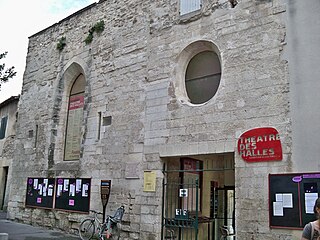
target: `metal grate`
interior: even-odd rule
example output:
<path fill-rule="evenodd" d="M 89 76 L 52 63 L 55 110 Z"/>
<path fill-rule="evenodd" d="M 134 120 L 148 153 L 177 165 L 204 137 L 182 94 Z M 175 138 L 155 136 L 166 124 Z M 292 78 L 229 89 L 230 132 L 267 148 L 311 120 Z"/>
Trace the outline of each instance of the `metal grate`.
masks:
<path fill-rule="evenodd" d="M 191 240 L 191 239 L 198 240 L 198 220 L 199 186 L 198 179 L 193 179 L 186 182 L 182 183 L 180 178 L 170 179 L 170 178 L 163 184 L 165 195 L 164 204 L 163 221 L 164 235 L 163 239 L 180 239 Z M 183 197 L 184 193 L 187 196 Z"/>

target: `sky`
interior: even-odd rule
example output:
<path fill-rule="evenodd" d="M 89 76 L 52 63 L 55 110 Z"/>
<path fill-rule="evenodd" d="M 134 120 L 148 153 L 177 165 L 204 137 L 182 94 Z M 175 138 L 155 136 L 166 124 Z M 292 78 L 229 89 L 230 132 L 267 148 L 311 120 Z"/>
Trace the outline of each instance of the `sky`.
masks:
<path fill-rule="evenodd" d="M 0 103 L 13 96 L 17 96 L 21 93 L 23 76 L 25 68 L 28 45 L 28 37 L 50 26 L 77 11 L 99 0 L 30 0 L 26 1 L 0 0 L 0 21 L 1 25 L 0 30 L 0 53 L 8 52 L 5 58 L 0 60 L 0 64 L 5 63 L 5 69 L 14 66 L 17 73 L 16 76 L 11 79 L 6 83 L 1 83 L 0 96 Z"/>

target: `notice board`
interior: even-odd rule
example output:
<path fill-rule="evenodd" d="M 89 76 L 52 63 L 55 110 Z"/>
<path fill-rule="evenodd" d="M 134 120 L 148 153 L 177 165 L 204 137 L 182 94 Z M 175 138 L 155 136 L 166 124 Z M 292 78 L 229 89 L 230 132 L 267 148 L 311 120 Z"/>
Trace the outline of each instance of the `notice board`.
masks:
<path fill-rule="evenodd" d="M 320 195 L 320 172 L 313 173 L 301 173 L 279 174 L 269 174 L 269 220 L 271 228 L 284 228 L 301 229 L 309 222 L 315 220 L 313 209 L 315 201 Z"/>
<path fill-rule="evenodd" d="M 53 208 L 54 192 L 55 186 L 55 179 L 53 178 L 33 178 L 29 177 L 28 179 L 27 177 L 27 183 L 26 200 L 25 205 L 28 207 L 33 207 L 46 208 L 50 209 Z"/>
<path fill-rule="evenodd" d="M 55 209 L 82 212 L 88 213 L 90 204 L 90 197 L 91 179 L 87 178 L 57 178 L 56 181 L 55 207 Z"/>

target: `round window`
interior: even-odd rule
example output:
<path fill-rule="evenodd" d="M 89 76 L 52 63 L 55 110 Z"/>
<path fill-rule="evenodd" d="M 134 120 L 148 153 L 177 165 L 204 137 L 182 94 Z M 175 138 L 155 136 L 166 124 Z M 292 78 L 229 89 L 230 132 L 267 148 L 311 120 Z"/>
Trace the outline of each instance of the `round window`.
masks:
<path fill-rule="evenodd" d="M 190 61 L 187 67 L 185 77 L 185 81 L 186 91 L 191 103 L 196 104 L 201 104 L 206 102 L 210 100 L 216 93 L 220 83 L 221 75 L 221 68 L 220 61 L 218 56 L 215 52 L 211 51 L 204 51 L 195 55 Z"/>

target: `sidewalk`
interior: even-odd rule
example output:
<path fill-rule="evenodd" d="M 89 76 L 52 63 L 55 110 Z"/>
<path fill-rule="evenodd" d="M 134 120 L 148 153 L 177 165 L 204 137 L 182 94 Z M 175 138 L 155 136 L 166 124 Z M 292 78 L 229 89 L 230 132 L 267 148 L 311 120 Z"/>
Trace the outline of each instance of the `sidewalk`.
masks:
<path fill-rule="evenodd" d="M 79 240 L 80 238 L 79 236 L 67 234 L 57 230 L 49 230 L 45 228 L 40 227 L 36 227 L 26 224 L 19 223 L 12 221 L 6 219 L 6 212 L 0 212 L 0 233 L 8 233 L 9 237 L 8 239 L 11 240 L 47 240 L 51 239 L 62 240 Z"/>

